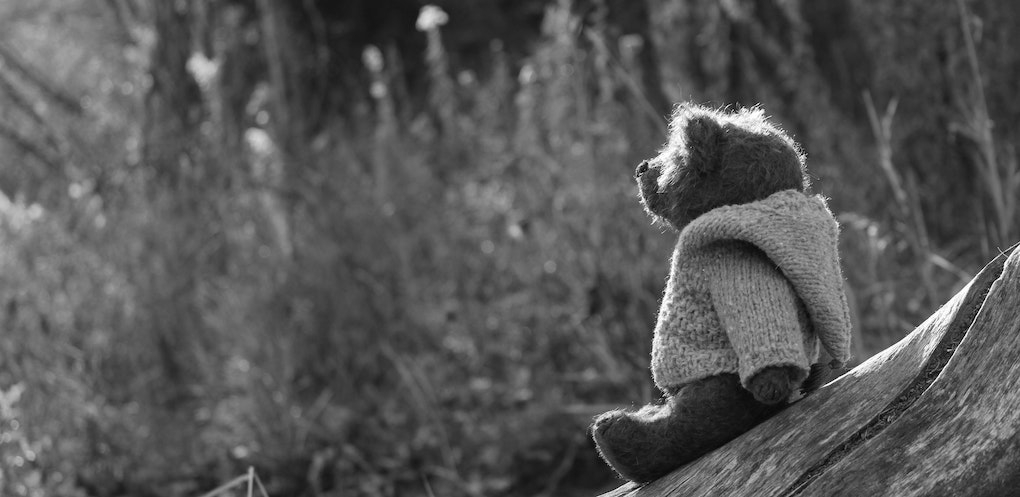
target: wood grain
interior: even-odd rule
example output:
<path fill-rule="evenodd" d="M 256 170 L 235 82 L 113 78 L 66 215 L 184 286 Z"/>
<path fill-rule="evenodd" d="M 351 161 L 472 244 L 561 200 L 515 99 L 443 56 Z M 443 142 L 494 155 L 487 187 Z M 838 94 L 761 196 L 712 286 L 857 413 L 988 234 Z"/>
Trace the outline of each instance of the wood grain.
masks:
<path fill-rule="evenodd" d="M 803 495 L 889 495 L 904 496 L 927 495 L 1020 495 L 1020 342 L 1020 251 L 1008 260 L 1002 275 L 992 286 L 979 314 L 943 371 L 931 386 L 901 418 L 848 457 L 833 467 L 806 489 Z"/>
<path fill-rule="evenodd" d="M 932 471 L 940 465 L 977 461 L 956 455 L 962 443 L 982 448 L 980 454 L 991 465 L 990 457 L 1012 457 L 1018 451 L 1016 413 L 1020 394 L 1003 404 L 991 405 L 1019 382 L 1020 366 L 1008 363 L 1008 358 L 1020 359 L 1020 339 L 1016 332 L 1020 294 L 1015 287 L 1020 279 L 1020 252 L 1009 259 L 1009 268 L 1003 269 L 1011 249 L 988 264 L 973 281 L 907 337 L 790 408 L 723 447 L 657 481 L 642 487 L 629 483 L 603 496 L 741 495 L 766 496 L 817 495 L 920 495 L 926 493 L 891 493 L 891 481 Z M 1016 468 L 1004 468 L 980 473 L 996 483 L 981 488 L 1012 484 Z M 939 431 L 952 428 L 980 434 L 973 436 L 960 435 L 955 446 Z M 1009 380 L 1000 382 L 983 374 L 966 378 L 968 368 L 987 369 Z M 1002 443 L 989 443 L 989 437 L 1013 437 Z M 974 403 L 975 408 L 961 409 L 960 398 Z M 993 435 L 981 435 L 980 426 L 989 426 Z M 874 451 L 890 451 L 888 457 L 876 457 Z M 997 338 L 999 330 L 1015 339 Z M 987 351 L 998 347 L 997 355 Z M 931 494 L 932 486 L 922 486 Z"/>

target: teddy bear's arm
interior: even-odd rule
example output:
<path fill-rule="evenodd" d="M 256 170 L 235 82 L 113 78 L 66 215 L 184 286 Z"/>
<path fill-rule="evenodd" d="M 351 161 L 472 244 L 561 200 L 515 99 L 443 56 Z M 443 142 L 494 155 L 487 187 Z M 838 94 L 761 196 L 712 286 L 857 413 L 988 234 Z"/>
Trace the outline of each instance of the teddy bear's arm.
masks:
<path fill-rule="evenodd" d="M 798 298 L 791 284 L 761 250 L 745 242 L 727 242 L 716 244 L 708 277 L 712 303 L 739 361 L 738 372 L 742 384 L 749 389 L 752 377 L 768 367 L 794 367 L 797 374 L 792 380 L 797 384 L 806 377 L 809 369 L 809 362 L 804 350 L 802 332 L 797 313 Z"/>

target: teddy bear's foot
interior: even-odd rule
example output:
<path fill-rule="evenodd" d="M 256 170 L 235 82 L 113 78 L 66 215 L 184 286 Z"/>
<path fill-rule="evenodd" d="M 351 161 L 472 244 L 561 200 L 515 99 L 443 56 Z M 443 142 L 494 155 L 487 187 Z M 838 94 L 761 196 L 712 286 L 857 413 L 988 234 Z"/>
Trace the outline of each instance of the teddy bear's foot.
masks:
<path fill-rule="evenodd" d="M 670 408 L 667 404 L 658 406 L 646 406 L 637 412 L 629 412 L 618 410 L 605 413 L 596 418 L 592 430 L 597 447 L 604 460 L 623 478 L 640 483 L 652 481 L 664 475 L 677 466 L 683 463 L 677 450 L 671 450 L 673 443 L 663 444 L 662 436 L 666 436 Z"/>
<path fill-rule="evenodd" d="M 647 406 L 636 412 L 612 411 L 596 417 L 592 431 L 598 449 L 608 464 L 624 478 L 640 483 L 650 482 L 730 441 L 780 410 L 783 405 L 771 406 L 757 402 L 751 394 L 740 386 L 738 376 L 731 374 L 723 374 L 698 381 L 684 387 L 663 405 Z"/>

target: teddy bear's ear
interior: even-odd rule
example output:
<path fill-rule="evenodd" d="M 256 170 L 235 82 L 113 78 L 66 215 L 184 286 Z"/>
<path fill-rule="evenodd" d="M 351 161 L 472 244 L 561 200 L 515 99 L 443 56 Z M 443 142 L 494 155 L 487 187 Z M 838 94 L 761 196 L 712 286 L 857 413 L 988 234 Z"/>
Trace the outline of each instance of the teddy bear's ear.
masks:
<path fill-rule="evenodd" d="M 708 174 L 718 169 L 721 165 L 726 142 L 725 130 L 713 116 L 702 114 L 690 117 L 684 131 L 688 162 L 689 167 L 701 174 Z"/>

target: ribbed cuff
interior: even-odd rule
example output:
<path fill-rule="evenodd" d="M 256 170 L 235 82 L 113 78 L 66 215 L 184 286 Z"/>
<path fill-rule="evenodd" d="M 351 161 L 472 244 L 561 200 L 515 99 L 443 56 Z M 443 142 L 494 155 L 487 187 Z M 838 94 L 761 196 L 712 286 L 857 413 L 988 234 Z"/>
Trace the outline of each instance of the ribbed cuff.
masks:
<path fill-rule="evenodd" d="M 732 349 L 696 350 L 680 347 L 665 353 L 653 355 L 652 368 L 653 378 L 657 387 L 664 392 L 674 390 L 678 387 L 707 377 L 725 373 L 738 373 L 738 361 L 736 353 Z"/>

